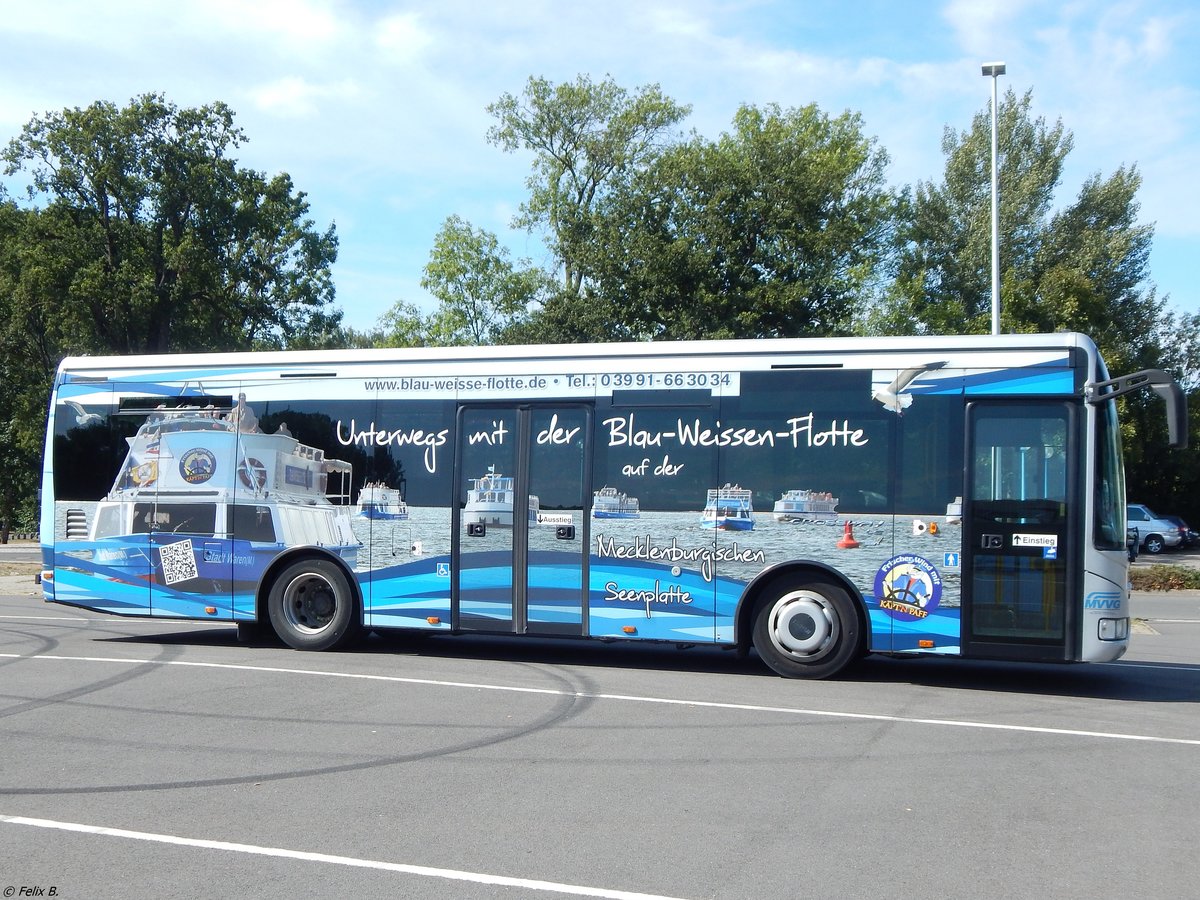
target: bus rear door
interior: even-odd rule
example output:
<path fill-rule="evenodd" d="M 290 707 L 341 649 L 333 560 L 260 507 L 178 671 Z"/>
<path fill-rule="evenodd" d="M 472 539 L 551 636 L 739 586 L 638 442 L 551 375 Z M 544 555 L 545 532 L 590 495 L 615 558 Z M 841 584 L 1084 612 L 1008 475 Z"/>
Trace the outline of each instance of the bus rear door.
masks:
<path fill-rule="evenodd" d="M 456 490 L 452 544 L 453 588 L 453 625 L 456 630 L 541 634 L 583 635 L 587 629 L 586 578 L 589 484 L 585 462 L 589 457 L 591 408 L 580 405 L 525 404 L 504 406 L 462 406 L 457 419 Z"/>

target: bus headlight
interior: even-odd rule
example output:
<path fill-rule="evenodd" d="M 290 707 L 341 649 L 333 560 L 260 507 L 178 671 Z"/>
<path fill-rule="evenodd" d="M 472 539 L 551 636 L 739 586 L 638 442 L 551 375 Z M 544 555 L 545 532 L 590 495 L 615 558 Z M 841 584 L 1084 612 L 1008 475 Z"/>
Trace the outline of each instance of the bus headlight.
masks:
<path fill-rule="evenodd" d="M 1105 641 L 1120 641 L 1127 640 L 1129 636 L 1129 618 L 1100 618 L 1099 623 L 1099 639 Z"/>

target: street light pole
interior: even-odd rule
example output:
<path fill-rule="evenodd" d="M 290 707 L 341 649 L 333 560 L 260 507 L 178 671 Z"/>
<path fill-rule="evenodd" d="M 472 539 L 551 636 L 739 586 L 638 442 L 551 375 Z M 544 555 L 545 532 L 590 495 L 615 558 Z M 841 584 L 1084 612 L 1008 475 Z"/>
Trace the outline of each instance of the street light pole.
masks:
<path fill-rule="evenodd" d="M 982 76 L 992 77 L 991 118 L 991 282 L 992 292 L 991 315 L 991 334 L 999 335 L 1000 324 L 999 228 L 998 203 L 998 169 L 997 160 L 998 154 L 997 109 L 997 78 L 1006 72 L 1005 62 L 993 62 L 982 65 Z"/>

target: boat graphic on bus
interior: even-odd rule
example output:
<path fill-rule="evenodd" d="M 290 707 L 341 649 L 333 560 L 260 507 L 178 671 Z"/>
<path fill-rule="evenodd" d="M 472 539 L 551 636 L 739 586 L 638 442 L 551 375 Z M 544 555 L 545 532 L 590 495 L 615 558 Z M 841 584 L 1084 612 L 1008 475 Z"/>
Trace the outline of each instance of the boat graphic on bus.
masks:
<path fill-rule="evenodd" d="M 490 466 L 487 474 L 477 478 L 469 479 L 470 484 L 464 509 L 464 522 L 476 523 L 510 529 L 513 525 L 513 516 L 515 485 L 514 478 L 495 472 L 495 466 Z M 529 495 L 527 520 L 530 527 L 539 523 L 540 501 L 536 495 Z"/>
<path fill-rule="evenodd" d="M 352 467 L 347 463 L 326 458 L 323 451 L 300 443 L 283 428 L 274 434 L 240 430 L 236 414 L 225 415 L 211 409 L 183 408 L 152 414 L 128 442 L 128 452 L 109 493 L 97 504 L 86 536 L 93 560 L 136 577 L 184 590 L 221 584 L 255 584 L 270 563 L 284 548 L 309 545 L 333 552 L 353 568 L 360 543 L 353 533 L 346 505 Z M 328 493 L 331 475 L 338 481 L 332 499 Z"/>
<path fill-rule="evenodd" d="M 367 483 L 360 490 L 357 506 L 357 517 L 377 520 L 404 520 L 409 518 L 408 508 L 399 489 L 393 488 L 381 483 Z"/>
<path fill-rule="evenodd" d="M 785 522 L 800 522 L 807 521 L 830 522 L 837 518 L 836 508 L 839 500 L 829 492 L 814 491 L 802 489 L 789 489 L 773 505 L 773 515 L 776 521 Z"/>
<path fill-rule="evenodd" d="M 736 485 L 727 484 L 723 487 L 708 490 L 706 504 L 701 515 L 701 523 L 702 527 L 720 530 L 750 531 L 754 526 L 752 499 L 752 491 Z"/>
<path fill-rule="evenodd" d="M 594 492 L 592 515 L 594 519 L 633 519 L 640 517 L 640 507 L 638 498 L 629 496 L 613 487 L 606 486 Z"/>

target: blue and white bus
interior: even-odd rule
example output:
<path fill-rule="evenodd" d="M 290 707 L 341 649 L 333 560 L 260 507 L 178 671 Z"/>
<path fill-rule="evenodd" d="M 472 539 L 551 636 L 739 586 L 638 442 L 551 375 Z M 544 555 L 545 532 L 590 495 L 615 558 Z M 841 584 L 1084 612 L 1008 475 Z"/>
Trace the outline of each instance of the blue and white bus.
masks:
<path fill-rule="evenodd" d="M 226 621 L 248 631 L 268 625 L 292 648 L 319 650 L 343 646 L 359 631 L 383 629 L 662 641 L 750 648 L 786 677 L 826 677 L 866 653 L 1066 662 L 1115 660 L 1127 649 L 1130 623 L 1124 484 L 1115 397 L 1149 387 L 1167 399 L 1172 444 L 1185 444 L 1186 411 L 1180 387 L 1158 370 L 1111 379 L 1092 341 L 1078 334 L 867 339 L 828 339 L 70 358 L 59 366 L 50 407 L 41 499 L 42 582 L 46 600 L 113 614 Z M 357 516 L 363 492 L 387 492 L 404 516 Z M 594 515 L 618 494 L 628 515 Z"/>

